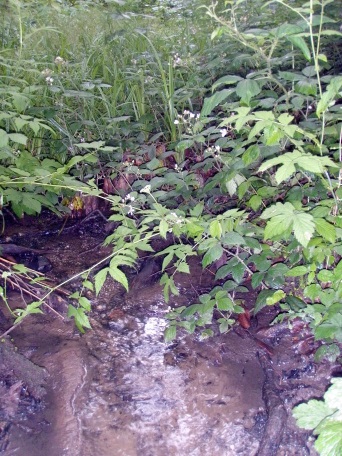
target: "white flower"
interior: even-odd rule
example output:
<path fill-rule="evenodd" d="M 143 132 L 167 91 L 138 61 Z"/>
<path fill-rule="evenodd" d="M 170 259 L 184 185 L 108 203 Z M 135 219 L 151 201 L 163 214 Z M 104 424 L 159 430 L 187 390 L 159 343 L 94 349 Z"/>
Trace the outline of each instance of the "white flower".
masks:
<path fill-rule="evenodd" d="M 51 69 L 47 68 L 41 71 L 42 76 L 47 77 L 45 76 L 49 76 L 53 73 Z"/>
<path fill-rule="evenodd" d="M 191 118 L 195 118 L 195 114 L 191 112 L 190 111 L 189 117 Z"/>
<path fill-rule="evenodd" d="M 53 85 L 52 84 L 54 80 L 52 77 L 48 76 L 45 78 L 47 84 L 49 85 Z"/>
<path fill-rule="evenodd" d="M 225 137 L 227 135 L 228 131 L 226 128 L 224 128 L 220 130 L 222 138 L 223 137 Z"/>
<path fill-rule="evenodd" d="M 58 65 L 64 65 L 66 63 L 64 59 L 62 57 L 58 56 L 57 56 L 54 61 L 55 64 Z"/>
<path fill-rule="evenodd" d="M 132 215 L 134 214 L 134 210 L 135 210 L 133 206 L 132 205 L 128 205 L 128 215 Z"/>
<path fill-rule="evenodd" d="M 175 119 L 174 122 L 175 125 L 179 124 L 179 120 Z"/>
<path fill-rule="evenodd" d="M 141 189 L 140 192 L 141 193 L 146 193 L 150 194 L 151 189 L 151 185 L 147 185 Z"/>

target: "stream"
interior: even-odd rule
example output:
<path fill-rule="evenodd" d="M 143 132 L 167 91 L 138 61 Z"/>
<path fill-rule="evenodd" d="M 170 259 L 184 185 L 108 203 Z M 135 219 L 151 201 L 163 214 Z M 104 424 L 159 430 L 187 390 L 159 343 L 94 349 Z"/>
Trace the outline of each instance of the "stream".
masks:
<path fill-rule="evenodd" d="M 181 293 L 166 305 L 158 279 L 158 264 L 148 259 L 142 261 L 137 271 L 132 273 L 130 293 L 108 278 L 98 297 L 92 297 L 93 310 L 90 318 L 92 329 L 81 335 L 70 320 L 60 318 L 50 311 L 29 317 L 9 335 L 18 352 L 42 368 L 46 374 L 45 394 L 38 397 L 23 384 L 17 409 L 6 415 L 0 401 L 0 453 L 6 456 L 165 456 L 223 456 L 316 456 L 312 438 L 308 432 L 298 429 L 291 415 L 292 407 L 302 401 L 321 396 L 326 389 L 331 375 L 341 373 L 340 367 L 326 361 L 316 364 L 312 357 L 317 346 L 307 326 L 299 321 L 293 324 L 269 325 L 276 313 L 273 308 L 265 308 L 253 322 L 249 332 L 239 327 L 226 334 L 202 340 L 196 335 L 181 333 L 173 343 L 164 343 L 165 315 L 169 306 L 187 305 L 195 301 L 197 296 L 212 286 L 213 275 L 203 271 L 196 257 L 190 264 L 191 274 L 176 276 L 176 283 Z M 50 270 L 46 273 L 56 281 L 62 281 L 94 263 L 109 253 L 111 248 L 100 246 L 108 231 L 103 220 L 96 218 L 85 223 L 77 222 L 57 235 L 56 221 L 48 220 L 26 226 L 8 226 L 3 240 L 44 252 Z M 8 394 L 20 378 L 11 372 L 0 378 L 0 388 Z M 9 315 L 1 308 L 0 331 L 5 331 L 10 325 Z M 65 315 L 67 300 L 57 299 L 54 308 Z M 20 293 L 14 292 L 10 294 L 11 307 L 19 307 Z M 26 261 L 37 262 L 38 252 L 27 253 Z M 255 296 L 251 291 L 245 303 L 252 307 Z"/>

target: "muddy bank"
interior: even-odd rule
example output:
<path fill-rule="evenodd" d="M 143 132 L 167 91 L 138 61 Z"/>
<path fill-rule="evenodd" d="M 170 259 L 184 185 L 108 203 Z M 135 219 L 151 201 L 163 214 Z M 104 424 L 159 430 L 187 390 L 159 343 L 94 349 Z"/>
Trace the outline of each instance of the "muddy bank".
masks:
<path fill-rule="evenodd" d="M 183 334 L 172 344 L 165 344 L 163 338 L 165 323 L 164 316 L 167 309 L 158 280 L 158 264 L 146 259 L 140 263 L 141 271 L 131 276 L 131 288 L 128 294 L 118 285 L 108 279 L 98 298 L 93 298 L 92 329 L 81 337 L 71 322 L 57 318 L 52 314 L 30 317 L 10 334 L 20 352 L 48 373 L 45 396 L 33 415 L 18 409 L 18 414 L 10 420 L 2 453 L 9 456 L 20 454 L 27 456 L 91 456 L 95 454 L 135 456 L 183 455 L 274 456 L 316 455 L 309 434 L 296 428 L 290 409 L 298 402 L 322 395 L 328 384 L 330 375 L 341 373 L 340 367 L 327 362 L 316 364 L 313 359 L 316 344 L 306 326 L 297 321 L 291 329 L 285 324 L 269 327 L 275 311 L 266 309 L 254 320 L 249 332 L 239 328 L 227 334 L 202 341 L 195 336 Z M 45 254 L 52 266 L 50 276 L 64 280 L 108 254 L 108 249 L 98 247 L 106 234 L 100 222 L 88 230 L 84 224 L 57 237 L 49 227 L 42 235 L 29 231 L 25 237 L 30 248 L 49 250 Z M 190 303 L 212 284 L 212 274 L 203 272 L 198 261 L 192 260 L 191 275 L 177 276 L 176 281 L 182 295 L 173 298 L 171 304 L 176 306 Z M 253 304 L 254 296 L 249 294 L 246 304 Z M 17 234 L 10 233 L 12 241 L 18 241 Z M 11 299 L 20 300 L 15 293 Z"/>

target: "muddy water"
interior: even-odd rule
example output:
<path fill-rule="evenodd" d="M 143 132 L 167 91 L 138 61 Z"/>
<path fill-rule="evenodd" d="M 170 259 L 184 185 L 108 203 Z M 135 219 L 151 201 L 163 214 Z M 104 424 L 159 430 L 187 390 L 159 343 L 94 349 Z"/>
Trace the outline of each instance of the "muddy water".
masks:
<path fill-rule="evenodd" d="M 174 344 L 165 344 L 163 338 L 166 307 L 157 279 L 157 265 L 148 262 L 133 280 L 131 292 L 125 295 L 120 286 L 108 280 L 99 297 L 93 301 L 92 330 L 80 336 L 71 322 L 63 321 L 51 314 L 29 318 L 11 334 L 20 351 L 50 373 L 42 409 L 33 415 L 20 416 L 11 426 L 5 451 L 5 456 L 121 456 L 207 455 L 248 456 L 257 455 L 264 445 L 263 437 L 268 432 L 271 439 L 277 434 L 280 440 L 280 448 L 266 456 L 291 456 L 316 455 L 307 433 L 298 430 L 290 416 L 291 407 L 299 401 L 322 395 L 336 366 L 313 364 L 314 343 L 306 327 L 299 325 L 291 330 L 285 325 L 275 328 L 269 327 L 270 315 L 265 314 L 251 334 L 241 329 L 203 341 L 194 336 L 182 334 Z M 36 248 L 50 248 L 48 257 L 53 267 L 51 276 L 64 279 L 108 253 L 97 246 L 103 234 L 99 226 L 92 231 L 83 226 L 80 230 L 59 236 L 33 234 Z M 193 262 L 191 275 L 176 278 L 182 294 L 170 304 L 177 305 L 193 302 L 197 294 L 210 285 L 212 275 L 203 273 L 198 263 Z M 280 428 L 273 426 L 266 393 L 270 388 L 279 399 L 283 420 Z M 267 429 L 267 418 L 272 425 Z"/>

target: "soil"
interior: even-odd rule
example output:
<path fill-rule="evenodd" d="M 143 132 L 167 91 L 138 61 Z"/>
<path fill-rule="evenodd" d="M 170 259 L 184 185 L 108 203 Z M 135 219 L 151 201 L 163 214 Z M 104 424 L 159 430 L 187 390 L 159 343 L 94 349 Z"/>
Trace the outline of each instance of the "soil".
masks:
<path fill-rule="evenodd" d="M 213 284 L 213 273 L 203 272 L 198 259 L 191 259 L 191 275 L 178 275 L 175 282 L 181 293 L 166 304 L 158 281 L 160 265 L 146 257 L 132 274 L 130 291 L 126 294 L 121 286 L 108 279 L 98 297 L 92 296 L 91 330 L 81 335 L 66 317 L 67 299 L 58 299 L 51 303 L 62 314 L 61 318 L 50 312 L 29 317 L 13 330 L 0 348 L 0 452 L 5 455 L 48 456 L 110 456 L 209 455 L 246 456 L 316 456 L 310 433 L 297 428 L 291 414 L 292 406 L 323 394 L 332 375 L 341 375 L 341 366 L 324 361 L 319 364 L 314 362 L 314 352 L 318 346 L 306 325 L 300 321 L 270 326 L 277 309 L 265 308 L 247 331 L 239 326 L 229 333 L 202 340 L 196 335 L 181 333 L 173 344 L 164 343 L 165 316 L 168 306 L 188 305 Z M 95 263 L 110 253 L 110 248 L 100 246 L 108 231 L 101 216 L 84 222 L 73 221 L 58 235 L 62 223 L 49 218 L 43 219 L 36 225 L 7 227 L 6 237 L 7 243 L 41 251 L 51 265 L 48 275 L 55 281 L 63 281 Z M 5 308 L 1 308 L 0 332 L 12 326 Z M 9 303 L 14 307 L 22 306 L 20 294 L 12 292 Z M 252 307 L 255 297 L 251 291 L 245 301 L 246 307 Z M 67 286 L 72 290 L 78 289 L 80 281 L 76 280 Z M 30 261 L 41 254 L 30 250 Z"/>

